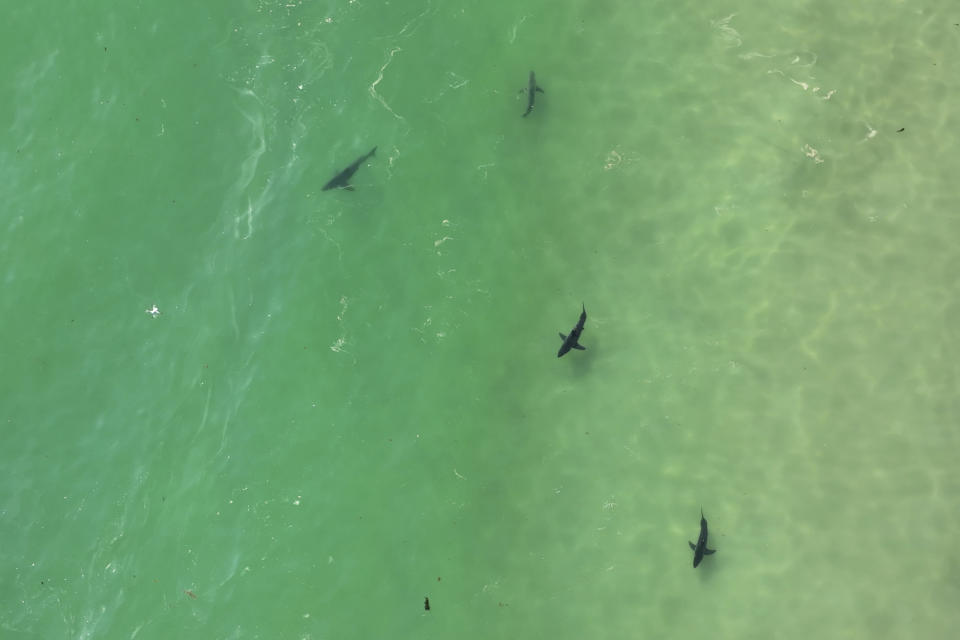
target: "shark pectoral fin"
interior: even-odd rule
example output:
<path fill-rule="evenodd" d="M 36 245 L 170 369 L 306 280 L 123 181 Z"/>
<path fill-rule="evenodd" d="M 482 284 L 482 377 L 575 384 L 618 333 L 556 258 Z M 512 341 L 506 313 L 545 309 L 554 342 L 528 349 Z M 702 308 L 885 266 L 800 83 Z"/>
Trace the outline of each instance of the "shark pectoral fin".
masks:
<path fill-rule="evenodd" d="M 573 348 L 579 350 L 586 350 L 586 348 L 579 344 L 575 344 L 574 346 L 573 344 Z"/>
<path fill-rule="evenodd" d="M 716 550 L 705 548 L 704 547 L 704 551 L 705 555 L 709 555 L 714 554 Z"/>
<path fill-rule="evenodd" d="M 695 551 L 696 549 L 696 545 L 695 547 L 694 543 L 688 541 L 688 543 L 691 549 Z"/>
<path fill-rule="evenodd" d="M 559 335 L 562 340 L 566 340 L 567 336 L 565 334 L 561 333 L 559 333 Z"/>
<path fill-rule="evenodd" d="M 536 92 L 545 93 L 545 91 L 541 88 L 538 85 L 535 89 Z"/>

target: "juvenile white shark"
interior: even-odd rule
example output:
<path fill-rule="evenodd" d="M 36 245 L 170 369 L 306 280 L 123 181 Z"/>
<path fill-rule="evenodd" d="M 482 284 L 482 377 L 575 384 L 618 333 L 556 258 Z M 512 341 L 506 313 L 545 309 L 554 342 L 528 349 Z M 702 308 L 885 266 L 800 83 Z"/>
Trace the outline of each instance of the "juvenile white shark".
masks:
<path fill-rule="evenodd" d="M 585 348 L 577 342 L 583 330 L 587 316 L 585 311 L 585 307 L 582 302 L 582 312 L 576 325 L 571 331 L 569 335 L 564 335 L 563 333 L 559 333 L 563 343 L 558 352 L 557 357 L 561 357 L 572 349 L 585 350 Z"/>
<path fill-rule="evenodd" d="M 707 522 L 704 517 L 701 509 L 701 514 L 700 533 L 696 545 L 692 542 L 688 542 L 689 546 L 694 552 L 693 567 L 696 568 L 700 563 L 705 555 L 715 554 L 715 550 L 707 548 L 708 538 L 708 527 Z"/>
<path fill-rule="evenodd" d="M 534 71 L 530 71 L 528 88 L 526 89 L 528 96 L 528 107 L 522 117 L 526 117 L 532 110 L 534 106 L 536 92 L 544 93 L 543 89 L 537 86 Z"/>
<path fill-rule="evenodd" d="M 353 186 L 349 184 L 349 180 L 359 168 L 361 164 L 374 154 L 377 147 L 375 146 L 372 150 L 359 158 L 346 168 L 341 171 L 323 186 L 322 190 L 328 190 L 336 188 L 343 188 L 347 190 L 354 190 Z"/>

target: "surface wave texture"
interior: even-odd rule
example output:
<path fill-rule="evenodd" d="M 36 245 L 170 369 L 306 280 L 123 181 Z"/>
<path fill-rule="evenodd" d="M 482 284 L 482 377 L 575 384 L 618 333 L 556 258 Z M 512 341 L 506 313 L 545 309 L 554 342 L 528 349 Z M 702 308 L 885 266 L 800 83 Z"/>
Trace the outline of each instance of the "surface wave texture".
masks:
<path fill-rule="evenodd" d="M 750 7 L 697 2 L 363 0 L 89 4 L 73 1 L 8 6 L 3 24 L 0 177 L 1 362 L 0 639 L 639 638 L 948 638 L 958 628 L 960 350 L 957 68 L 960 17 L 953 3 L 755 3 Z M 715 553 L 691 567 L 702 507 Z M 588 315 L 578 350 L 555 356 L 584 304 Z M 320 188 L 375 146 L 341 190 Z M 530 70 L 543 91 L 525 118 Z"/>

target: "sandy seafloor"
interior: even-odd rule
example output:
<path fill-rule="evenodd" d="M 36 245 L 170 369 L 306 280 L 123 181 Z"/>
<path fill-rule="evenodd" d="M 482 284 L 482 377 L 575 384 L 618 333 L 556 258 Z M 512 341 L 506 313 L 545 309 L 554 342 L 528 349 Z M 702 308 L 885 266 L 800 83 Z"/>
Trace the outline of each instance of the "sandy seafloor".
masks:
<path fill-rule="evenodd" d="M 0 376 L 0 639 L 642 638 L 950 638 L 960 622 L 959 473 L 960 222 L 957 192 L 960 8 L 953 2 L 801 3 L 350 1 L 310 1 L 93 5 L 77 2 L 10 5 L 0 30 L 0 203 Z M 376 145 L 377 151 L 353 176 L 354 191 L 320 191 L 333 174 Z M 588 313 L 581 351 L 555 356 L 583 303 Z M 702 506 L 716 554 L 690 566 Z M 543 90 L 528 118 L 523 90 L 533 69 Z"/>

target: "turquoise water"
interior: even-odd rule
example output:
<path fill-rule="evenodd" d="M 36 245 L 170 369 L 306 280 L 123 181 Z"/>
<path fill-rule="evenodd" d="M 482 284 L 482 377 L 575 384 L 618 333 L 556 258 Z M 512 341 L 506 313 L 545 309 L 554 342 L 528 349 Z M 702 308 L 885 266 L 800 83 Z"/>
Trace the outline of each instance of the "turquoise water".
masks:
<path fill-rule="evenodd" d="M 960 348 L 957 69 L 960 15 L 954 3 L 825 3 L 443 2 L 212 2 L 94 8 L 79 2 L 10 5 L 3 23 L 0 170 L 2 279 L 0 560 L 0 638 L 812 638 L 948 638 L 958 623 Z M 356 191 L 320 191 L 326 180 L 376 144 L 377 152 L 352 178 Z M 575 324 L 582 302 L 589 315 L 580 350 L 557 359 L 560 338 Z M 716 554 L 690 567 L 702 506 Z M 528 118 L 522 89 L 532 68 L 544 90 Z"/>

